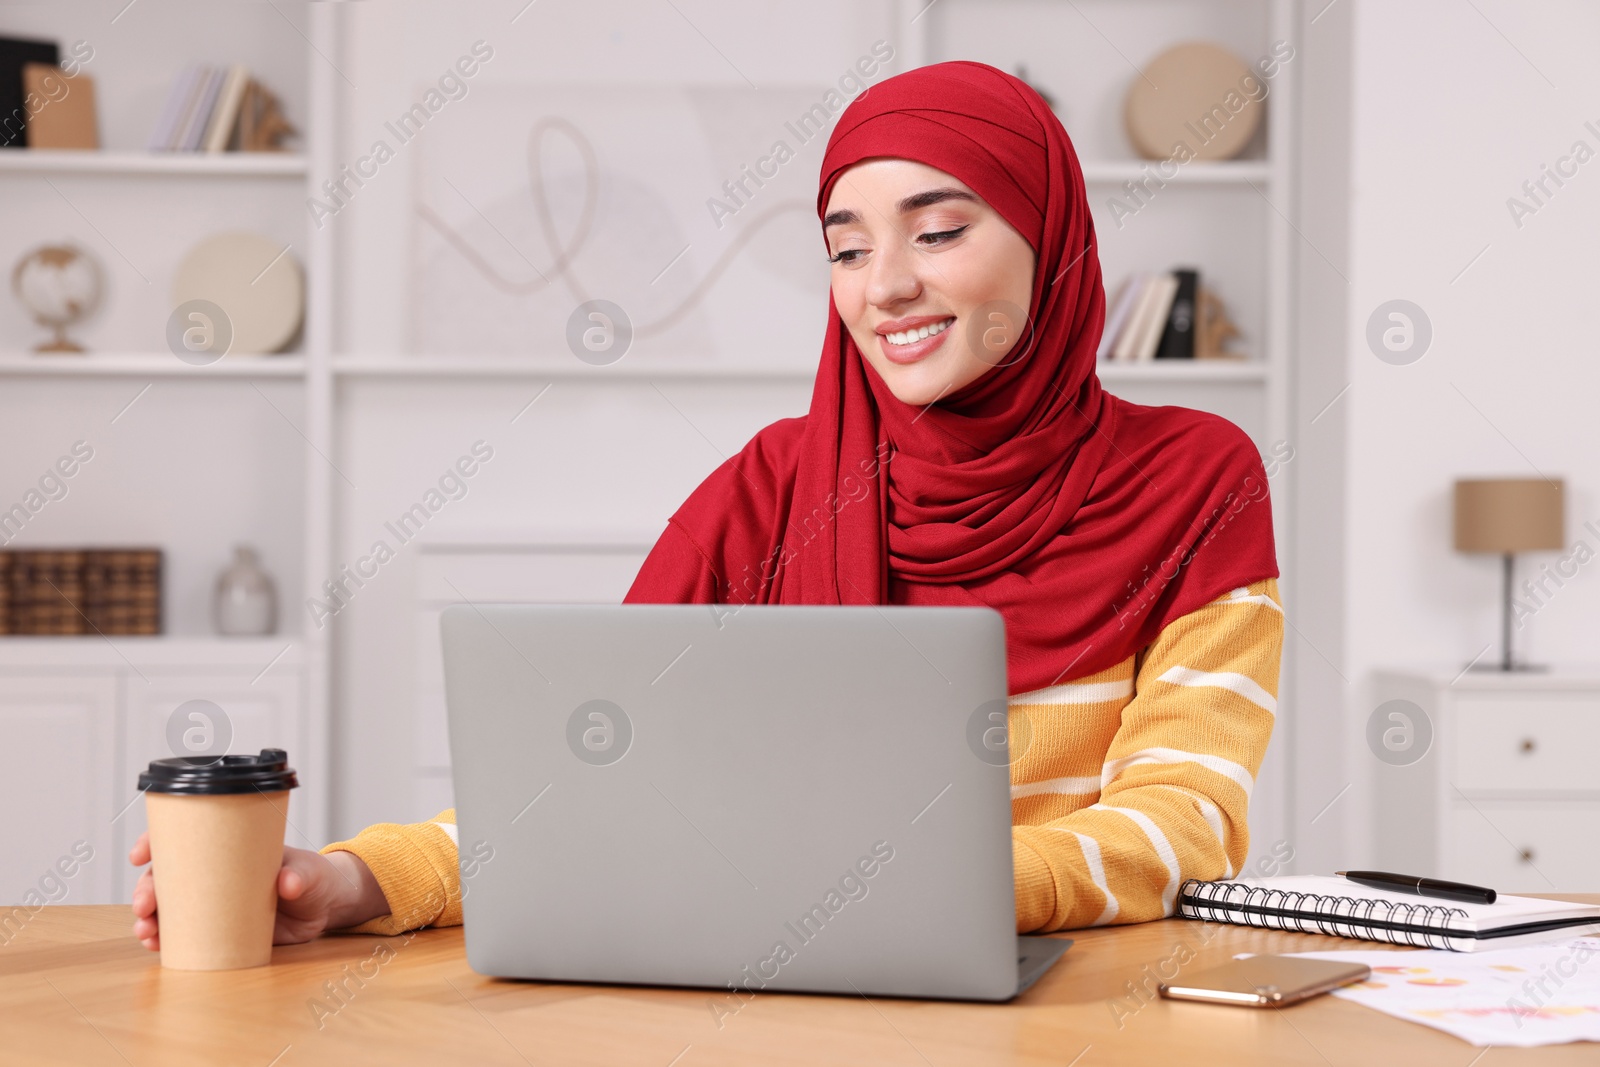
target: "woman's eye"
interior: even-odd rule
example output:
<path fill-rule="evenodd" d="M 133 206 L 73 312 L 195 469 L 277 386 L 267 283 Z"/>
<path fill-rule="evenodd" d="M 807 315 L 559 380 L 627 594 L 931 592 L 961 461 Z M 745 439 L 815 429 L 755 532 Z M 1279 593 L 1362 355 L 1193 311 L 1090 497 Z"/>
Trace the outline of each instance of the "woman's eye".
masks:
<path fill-rule="evenodd" d="M 916 243 L 923 247 L 932 247 L 960 236 L 968 229 L 968 224 L 950 230 L 924 233 L 917 236 Z M 841 251 L 828 259 L 829 264 L 841 263 L 852 264 L 867 253 L 865 249 L 849 249 Z"/>
<path fill-rule="evenodd" d="M 931 245 L 935 245 L 959 236 L 969 227 L 964 225 L 953 230 L 920 234 L 918 241 Z"/>

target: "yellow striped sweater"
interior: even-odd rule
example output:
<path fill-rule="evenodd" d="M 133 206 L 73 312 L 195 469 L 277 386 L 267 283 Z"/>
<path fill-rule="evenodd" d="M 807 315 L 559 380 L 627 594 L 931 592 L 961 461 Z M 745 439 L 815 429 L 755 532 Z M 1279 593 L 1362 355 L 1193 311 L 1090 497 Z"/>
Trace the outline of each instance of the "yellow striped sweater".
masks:
<path fill-rule="evenodd" d="M 1284 617 L 1275 578 L 1238 588 L 1167 625 L 1150 645 L 1118 664 L 1068 683 L 1010 697 L 1011 736 L 1032 738 L 1011 769 L 1017 931 L 1028 932 L 1145 921 L 1171 915 L 1182 880 L 1231 878 L 1244 866 L 1248 848 L 1247 805 L 1275 720 Z M 322 849 L 354 852 L 371 868 L 392 913 L 352 928 L 352 932 L 395 934 L 417 926 L 458 924 L 462 914 L 455 813 L 449 809 L 429 821 L 407 825 L 380 823 Z"/>

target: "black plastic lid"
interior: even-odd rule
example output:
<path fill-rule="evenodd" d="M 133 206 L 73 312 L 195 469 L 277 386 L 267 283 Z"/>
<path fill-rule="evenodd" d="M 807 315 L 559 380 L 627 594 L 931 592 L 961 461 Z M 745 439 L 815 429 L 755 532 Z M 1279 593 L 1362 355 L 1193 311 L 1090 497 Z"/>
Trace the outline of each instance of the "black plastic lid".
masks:
<path fill-rule="evenodd" d="M 268 748 L 255 755 L 193 756 L 154 760 L 138 778 L 138 788 L 143 792 L 192 795 L 219 795 L 276 792 L 298 787 L 296 772 L 288 766 L 287 752 L 281 749 Z"/>

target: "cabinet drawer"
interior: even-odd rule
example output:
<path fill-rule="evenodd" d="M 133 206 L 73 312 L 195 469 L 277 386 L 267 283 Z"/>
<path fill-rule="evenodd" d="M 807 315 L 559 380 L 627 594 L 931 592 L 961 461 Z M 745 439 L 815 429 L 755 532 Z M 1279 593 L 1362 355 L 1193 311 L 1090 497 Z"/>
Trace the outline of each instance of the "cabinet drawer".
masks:
<path fill-rule="evenodd" d="M 1490 886 L 1504 893 L 1593 892 L 1600 884 L 1600 850 L 1594 846 L 1600 821 L 1600 803 L 1549 804 L 1481 801 L 1474 804 L 1457 803 L 1449 809 L 1448 850 L 1437 876 Z"/>
<path fill-rule="evenodd" d="M 1600 702 L 1592 698 L 1482 698 L 1464 695 L 1456 700 L 1454 716 L 1454 785 L 1466 793 L 1496 793 L 1534 791 L 1600 791 L 1600 774 L 1593 757 L 1600 748 Z"/>

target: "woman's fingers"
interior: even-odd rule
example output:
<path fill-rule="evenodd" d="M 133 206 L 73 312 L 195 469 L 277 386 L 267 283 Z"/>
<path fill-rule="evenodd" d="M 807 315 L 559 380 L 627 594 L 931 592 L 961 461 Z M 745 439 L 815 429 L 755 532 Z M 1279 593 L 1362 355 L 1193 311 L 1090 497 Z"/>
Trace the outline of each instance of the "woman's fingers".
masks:
<path fill-rule="evenodd" d="M 141 874 L 132 894 L 132 908 L 135 918 L 133 929 L 134 936 L 150 951 L 159 951 L 158 922 L 156 916 L 156 899 L 152 874 L 147 870 Z"/>
<path fill-rule="evenodd" d="M 130 851 L 129 856 L 130 863 L 135 866 L 142 866 L 150 862 L 151 857 L 148 830 L 140 835 Z"/>
<path fill-rule="evenodd" d="M 140 877 L 133 891 L 132 898 L 132 907 L 136 918 L 147 918 L 154 914 L 156 907 L 156 901 L 152 874 L 146 870 Z"/>
<path fill-rule="evenodd" d="M 358 886 L 326 856 L 310 850 L 286 847 L 278 882 L 279 900 L 275 944 L 298 943 L 316 938 L 349 914 L 348 894 L 358 891 Z"/>
<path fill-rule="evenodd" d="M 286 862 L 284 866 L 280 868 L 278 882 L 278 894 L 281 900 L 297 900 L 306 892 L 307 882 L 304 876 L 297 870 Z"/>
<path fill-rule="evenodd" d="M 148 867 L 140 876 L 135 886 L 131 900 L 134 915 L 133 934 L 145 948 L 151 951 L 159 951 L 159 942 L 156 897 L 152 872 Z M 151 853 L 148 830 L 140 835 L 129 852 L 129 862 L 135 866 L 145 866 L 151 862 Z"/>

